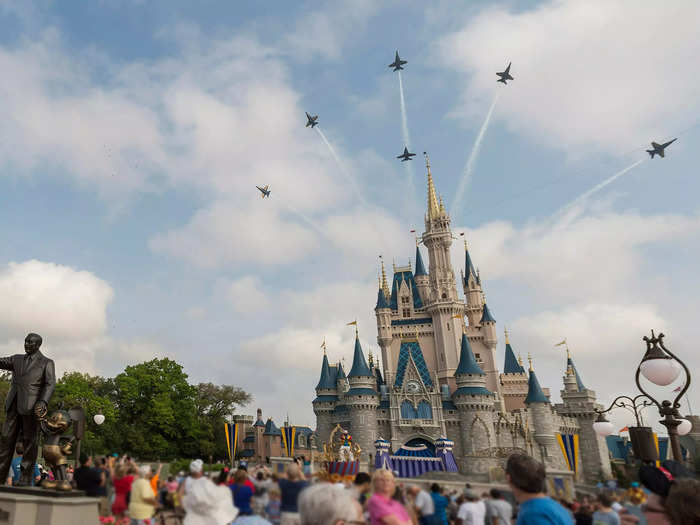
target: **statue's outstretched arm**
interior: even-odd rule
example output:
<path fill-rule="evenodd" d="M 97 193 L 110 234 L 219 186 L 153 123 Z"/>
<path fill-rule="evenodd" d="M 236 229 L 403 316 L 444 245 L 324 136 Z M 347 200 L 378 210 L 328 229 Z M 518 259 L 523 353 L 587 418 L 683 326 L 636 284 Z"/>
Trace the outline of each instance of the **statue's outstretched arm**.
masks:
<path fill-rule="evenodd" d="M 13 359 L 11 356 L 9 357 L 0 358 L 0 369 L 2 369 L 12 371 L 14 370 L 13 363 Z"/>

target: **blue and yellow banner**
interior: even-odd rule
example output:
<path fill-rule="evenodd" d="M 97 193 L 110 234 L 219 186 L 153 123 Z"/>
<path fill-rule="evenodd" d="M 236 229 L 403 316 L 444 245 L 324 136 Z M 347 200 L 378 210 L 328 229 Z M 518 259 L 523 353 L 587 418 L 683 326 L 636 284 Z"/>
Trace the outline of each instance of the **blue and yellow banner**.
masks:
<path fill-rule="evenodd" d="M 284 449 L 288 457 L 293 457 L 294 451 L 294 441 L 296 432 L 296 428 L 292 426 L 285 426 L 281 428 L 282 432 L 282 441 Z"/>
<path fill-rule="evenodd" d="M 239 425 L 236 423 L 225 423 L 225 430 L 227 446 L 227 449 L 230 461 L 233 463 L 236 456 L 237 440 L 238 442 Z"/>
<path fill-rule="evenodd" d="M 577 473 L 578 468 L 579 448 L 579 434 L 567 434 L 565 435 L 557 434 L 557 440 L 559 444 L 566 462 L 569 469 L 575 473 Z"/>

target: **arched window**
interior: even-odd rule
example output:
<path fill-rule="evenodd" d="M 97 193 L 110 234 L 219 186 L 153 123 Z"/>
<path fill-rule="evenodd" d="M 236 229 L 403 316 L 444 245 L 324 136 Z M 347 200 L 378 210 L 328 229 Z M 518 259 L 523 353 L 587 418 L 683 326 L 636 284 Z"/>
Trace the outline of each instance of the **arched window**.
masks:
<path fill-rule="evenodd" d="M 421 400 L 418 404 L 417 409 L 417 417 L 421 419 L 432 419 L 432 409 L 429 403 L 425 400 Z"/>
<path fill-rule="evenodd" d="M 404 400 L 401 405 L 401 419 L 413 419 L 417 418 L 417 414 L 416 410 L 411 402 L 407 400 Z"/>

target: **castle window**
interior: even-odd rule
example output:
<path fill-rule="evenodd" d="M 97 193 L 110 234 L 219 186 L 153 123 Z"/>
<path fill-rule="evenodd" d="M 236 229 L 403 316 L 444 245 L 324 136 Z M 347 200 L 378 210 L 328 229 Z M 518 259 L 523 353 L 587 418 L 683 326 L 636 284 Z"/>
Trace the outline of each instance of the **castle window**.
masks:
<path fill-rule="evenodd" d="M 403 317 L 406 318 L 410 317 L 410 308 L 407 308 L 403 309 Z"/>
<path fill-rule="evenodd" d="M 430 405 L 427 401 L 423 400 L 419 402 L 417 409 L 417 417 L 421 419 L 432 419 L 432 409 Z"/>
<path fill-rule="evenodd" d="M 417 411 L 409 400 L 404 400 L 401 405 L 400 412 L 401 410 L 401 419 L 417 419 Z"/>
<path fill-rule="evenodd" d="M 480 354 L 479 353 L 475 353 L 475 358 L 478 360 L 482 359 L 480 358 Z"/>
<path fill-rule="evenodd" d="M 404 295 L 401 299 L 402 303 L 404 304 L 408 304 L 409 302 L 409 297 L 405 296 Z"/>
<path fill-rule="evenodd" d="M 446 299 L 447 298 L 447 294 L 445 293 L 442 294 L 442 299 Z"/>

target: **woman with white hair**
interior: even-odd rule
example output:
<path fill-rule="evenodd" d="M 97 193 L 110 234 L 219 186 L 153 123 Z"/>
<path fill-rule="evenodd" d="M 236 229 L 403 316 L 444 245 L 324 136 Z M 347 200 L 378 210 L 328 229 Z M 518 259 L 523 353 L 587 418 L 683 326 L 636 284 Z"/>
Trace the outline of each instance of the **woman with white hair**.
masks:
<path fill-rule="evenodd" d="M 362 508 L 352 492 L 344 487 L 327 483 L 319 483 L 303 490 L 300 494 L 298 503 L 301 525 L 351 525 L 364 523 Z"/>
<path fill-rule="evenodd" d="M 375 471 L 372 479 L 374 491 L 374 493 L 368 501 L 367 506 L 370 516 L 370 525 L 411 525 L 412 520 L 406 509 L 400 502 L 393 498 L 396 491 L 396 483 L 394 475 L 390 470 L 380 469 Z"/>
<path fill-rule="evenodd" d="M 203 475 L 203 461 L 199 459 L 190 462 L 190 476 L 185 479 L 181 486 L 180 493 L 182 504 L 186 512 L 183 525 L 217 525 L 228 524 L 236 518 L 238 511 L 234 506 L 229 488 L 224 485 L 219 486 Z"/>
<path fill-rule="evenodd" d="M 137 477 L 131 487 L 129 507 L 129 515 L 131 519 L 131 525 L 142 525 L 154 515 L 157 504 L 157 502 L 150 483 L 149 476 L 152 468 L 148 465 L 141 465 L 137 471 Z"/>

